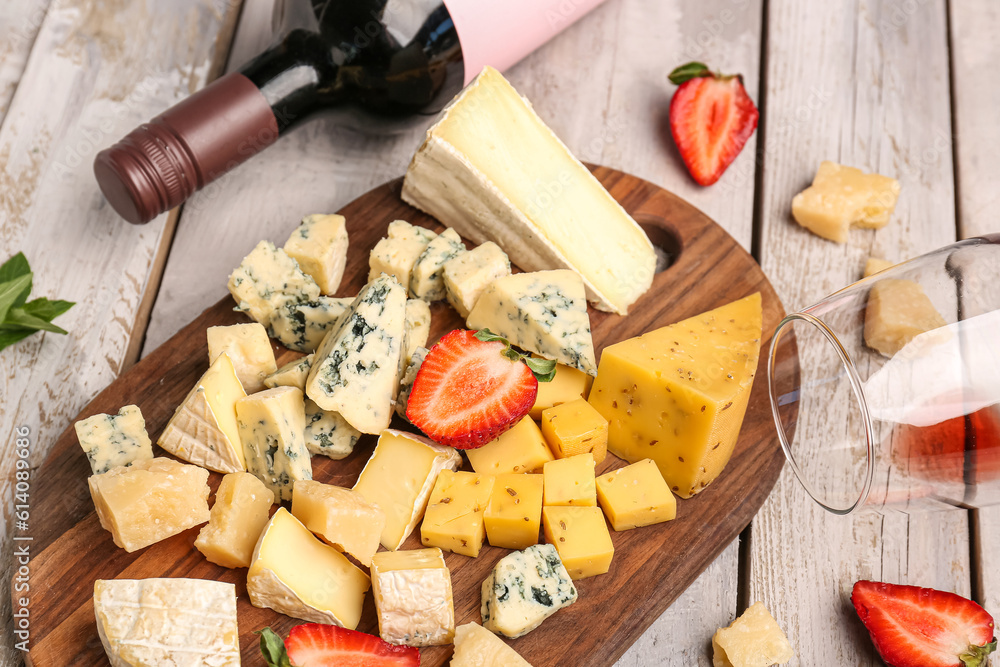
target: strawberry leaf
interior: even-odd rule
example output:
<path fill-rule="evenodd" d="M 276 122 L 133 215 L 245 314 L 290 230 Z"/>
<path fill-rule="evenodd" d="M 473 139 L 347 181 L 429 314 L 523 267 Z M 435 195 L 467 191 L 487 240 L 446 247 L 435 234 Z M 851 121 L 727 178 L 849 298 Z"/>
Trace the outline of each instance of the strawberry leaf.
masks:
<path fill-rule="evenodd" d="M 260 649 L 268 667 L 293 667 L 287 654 L 284 642 L 278 634 L 273 631 L 270 627 L 265 627 L 263 630 L 253 632 L 260 636 Z"/>
<path fill-rule="evenodd" d="M 26 295 L 25 290 L 30 292 L 32 281 L 32 274 L 29 272 L 18 277 L 10 279 L 0 284 L 0 322 L 4 321 L 7 317 L 9 311 L 19 305 L 19 301 Z"/>
<path fill-rule="evenodd" d="M 556 361 L 531 357 L 529 353 L 523 352 L 511 344 L 508 340 L 486 328 L 478 331 L 473 335 L 479 340 L 485 342 L 499 342 L 506 346 L 501 353 L 504 357 L 514 362 L 523 361 L 532 372 L 538 382 L 549 382 L 554 378 L 556 370 Z"/>
<path fill-rule="evenodd" d="M 982 667 L 988 664 L 988 655 L 997 649 L 997 640 L 995 636 L 991 642 L 983 646 L 970 646 L 968 650 L 959 655 L 959 658 L 965 667 Z"/>
<path fill-rule="evenodd" d="M 524 362 L 535 376 L 538 382 L 549 382 L 554 379 L 556 372 L 556 361 L 547 359 L 529 357 L 524 359 Z"/>
<path fill-rule="evenodd" d="M 706 64 L 698 62 L 690 62 L 676 68 L 668 75 L 668 79 L 675 85 L 680 85 L 692 79 L 714 76 Z"/>

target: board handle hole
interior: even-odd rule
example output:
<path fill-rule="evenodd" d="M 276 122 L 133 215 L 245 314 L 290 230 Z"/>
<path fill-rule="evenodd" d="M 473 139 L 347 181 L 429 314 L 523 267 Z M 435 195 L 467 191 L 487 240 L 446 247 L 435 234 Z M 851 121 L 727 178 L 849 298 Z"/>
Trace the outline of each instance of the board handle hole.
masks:
<path fill-rule="evenodd" d="M 641 216 L 634 217 L 653 245 L 657 259 L 655 273 L 662 273 L 676 262 L 682 250 L 682 244 L 679 237 L 663 218 L 652 216 Z"/>

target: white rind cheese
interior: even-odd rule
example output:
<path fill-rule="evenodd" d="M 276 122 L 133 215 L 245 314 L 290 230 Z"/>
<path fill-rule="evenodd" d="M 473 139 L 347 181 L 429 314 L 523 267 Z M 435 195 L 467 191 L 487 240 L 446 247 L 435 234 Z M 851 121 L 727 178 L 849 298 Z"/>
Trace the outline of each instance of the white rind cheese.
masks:
<path fill-rule="evenodd" d="M 497 279 L 510 274 L 510 262 L 506 254 L 493 242 L 486 242 L 472 250 L 461 254 L 445 263 L 443 270 L 446 295 L 449 304 L 460 314 L 463 319 L 467 317 L 478 299 L 487 286 Z"/>
<path fill-rule="evenodd" d="M 229 277 L 228 288 L 237 304 L 236 310 L 245 312 L 258 323 L 267 326 L 275 312 L 287 303 L 314 300 L 320 295 L 320 289 L 313 279 L 304 273 L 294 259 L 268 241 L 260 241 L 251 253 L 247 255 Z"/>
<path fill-rule="evenodd" d="M 288 349 L 309 353 L 313 352 L 318 348 L 327 332 L 333 328 L 341 315 L 348 310 L 354 299 L 321 296 L 315 300 L 291 303 L 287 304 L 276 311 L 268 328 L 269 335 L 277 339 Z"/>
<path fill-rule="evenodd" d="M 345 269 L 348 246 L 348 237 L 345 217 L 334 214 L 313 214 L 305 217 L 292 233 L 283 248 L 288 255 L 297 261 L 303 271 L 314 279 L 323 294 L 333 294 L 338 290 Z"/>
<path fill-rule="evenodd" d="M 454 229 L 448 228 L 430 242 L 416 261 L 411 272 L 409 291 L 413 297 L 433 302 L 444 299 L 446 295 L 443 274 L 443 267 L 446 262 L 465 252 L 466 248 L 459 235 Z"/>
<path fill-rule="evenodd" d="M 278 387 L 245 397 L 236 402 L 237 420 L 248 471 L 260 479 L 274 494 L 276 502 L 291 500 L 293 484 L 297 480 L 312 480 L 311 458 L 304 441 L 305 419 L 303 393 L 295 387 Z"/>
<path fill-rule="evenodd" d="M 583 283 L 575 272 L 566 269 L 510 275 L 496 280 L 484 291 L 467 319 L 469 329 L 488 329 L 504 337 L 516 346 L 596 376 L 597 368 Z"/>
<path fill-rule="evenodd" d="M 476 623 L 467 623 L 456 628 L 454 643 L 456 647 L 449 667 L 532 667 L 526 660 L 494 634 Z"/>
<path fill-rule="evenodd" d="M 351 454 L 361 435 L 359 431 L 353 427 L 338 413 L 322 410 L 313 400 L 305 399 L 305 421 L 304 436 L 306 447 L 311 454 L 324 456 L 336 460 L 342 459 Z"/>
<path fill-rule="evenodd" d="M 272 347 L 266 330 L 259 322 L 226 326 L 217 326 L 209 327 L 206 332 L 210 365 L 224 353 L 228 355 L 241 384 L 247 393 L 254 393 L 264 388 L 264 378 L 276 371 L 277 367 Z"/>
<path fill-rule="evenodd" d="M 98 414 L 75 423 L 75 429 L 81 446 L 87 457 L 94 474 L 102 474 L 115 467 L 129 465 L 136 461 L 149 460 L 153 458 L 152 447 L 140 409 L 135 404 L 121 407 L 117 415 Z"/>
<path fill-rule="evenodd" d="M 511 553 L 500 560 L 483 583 L 482 588 L 481 614 L 484 627 L 492 632 L 514 638 L 524 635 L 537 627 L 547 618 L 560 609 L 574 603 L 577 598 L 577 591 L 554 546 L 549 544 L 532 546 L 522 551 Z"/>
<path fill-rule="evenodd" d="M 450 644 L 456 631 L 451 577 L 440 549 L 431 548 L 407 551 L 383 552 L 373 555 L 371 567 L 372 589 L 375 601 L 381 639 L 393 644 L 421 647 Z"/>
<path fill-rule="evenodd" d="M 264 383 L 267 388 L 272 388 L 280 386 L 289 386 L 298 388 L 303 391 L 305 390 L 305 385 L 314 355 L 311 354 L 288 363 L 278 369 L 264 379 Z"/>

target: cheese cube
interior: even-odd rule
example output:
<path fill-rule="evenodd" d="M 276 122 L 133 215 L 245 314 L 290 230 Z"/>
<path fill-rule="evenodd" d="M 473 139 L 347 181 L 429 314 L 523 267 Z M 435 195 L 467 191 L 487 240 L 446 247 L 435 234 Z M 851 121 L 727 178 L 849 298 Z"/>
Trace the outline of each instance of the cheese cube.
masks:
<path fill-rule="evenodd" d="M 495 243 L 486 242 L 469 251 L 460 254 L 446 262 L 443 267 L 443 276 L 447 300 L 463 319 L 467 318 L 479 297 L 489 284 L 497 279 L 510 274 L 510 263 L 506 254 Z"/>
<path fill-rule="evenodd" d="M 890 359 L 917 335 L 947 326 L 947 322 L 935 308 L 919 283 L 909 280 L 883 279 L 873 285 L 869 293 L 865 314 L 864 337 L 866 345 Z"/>
<path fill-rule="evenodd" d="M 311 277 L 305 274 L 296 262 L 282 249 L 277 249 L 270 241 L 262 240 L 230 275 L 227 286 L 237 305 L 237 310 L 245 312 L 258 323 L 267 326 L 275 312 L 288 303 L 315 300 L 320 294 L 320 288 Z"/>
<path fill-rule="evenodd" d="M 354 487 L 364 498 L 381 509 L 386 514 L 386 523 L 379 542 L 389 550 L 396 550 L 412 532 L 422 517 L 438 476 L 444 470 L 456 470 L 462 463 L 461 455 L 454 449 L 434 443 L 426 438 L 395 430 L 384 430 L 380 436 L 374 452 L 362 471 Z"/>
<path fill-rule="evenodd" d="M 334 328 L 341 315 L 346 312 L 353 302 L 353 298 L 338 298 L 320 295 L 316 300 L 288 303 L 275 311 L 268 327 L 268 335 L 277 339 L 288 349 L 308 353 L 314 352 L 320 345 L 327 332 Z"/>
<path fill-rule="evenodd" d="M 247 469 L 236 417 L 236 402 L 247 395 L 236 375 L 234 367 L 227 353 L 223 353 L 216 359 L 177 409 L 158 439 L 157 444 L 168 452 L 179 458 L 215 471 L 225 473 L 238 472 Z"/>
<path fill-rule="evenodd" d="M 436 234 L 429 230 L 413 226 L 402 220 L 390 222 L 388 234 L 376 244 L 369 256 L 369 282 L 384 274 L 392 276 L 408 292 L 411 279 L 411 274 L 416 262 Z"/>
<path fill-rule="evenodd" d="M 543 510 L 543 528 L 546 541 L 555 547 L 562 562 L 574 580 L 602 574 L 609 570 L 614 552 L 612 541 L 603 514 L 598 507 L 545 506 Z"/>
<path fill-rule="evenodd" d="M 800 225 L 820 236 L 841 243 L 846 242 L 849 228 L 853 225 L 877 229 L 885 226 L 894 210 L 900 191 L 899 181 L 877 174 L 865 174 L 859 169 L 844 166 L 825 160 L 819 168 L 811 186 L 793 198 L 792 215 Z"/>
<path fill-rule="evenodd" d="M 298 263 L 302 271 L 314 279 L 323 294 L 329 295 L 335 293 L 339 288 L 346 264 L 346 256 L 348 248 L 348 237 L 345 217 L 334 214 L 312 214 L 303 218 L 300 224 L 292 233 L 284 246 L 284 251 Z"/>
<path fill-rule="evenodd" d="M 405 419 L 407 418 L 406 411 L 410 394 L 417 374 L 428 351 L 425 347 L 418 347 L 412 353 L 408 364 L 400 381 L 399 388 L 395 404 L 395 410 L 396 414 Z"/>
<path fill-rule="evenodd" d="M 542 411 L 541 430 L 551 450 L 556 458 L 564 458 L 587 452 L 592 453 L 597 464 L 602 462 L 607 455 L 608 431 L 608 421 L 582 397 Z"/>
<path fill-rule="evenodd" d="M 539 383 L 535 402 L 529 413 L 530 417 L 535 420 L 541 420 L 543 410 L 580 398 L 587 399 L 594 377 L 579 370 L 562 364 L 557 364 L 555 375 L 551 381 Z"/>
<path fill-rule="evenodd" d="M 525 473 L 541 469 L 545 462 L 555 460 L 549 449 L 538 426 L 529 416 L 526 416 L 513 427 L 502 434 L 495 440 L 479 448 L 466 450 L 470 463 L 476 472 L 486 474 Z"/>
<path fill-rule="evenodd" d="M 428 548 L 415 550 L 377 553 L 372 559 L 371 567 L 372 588 L 378 617 L 379 633 L 382 639 L 393 644 L 420 647 L 451 644 L 455 633 L 455 619 L 451 577 L 440 549 Z"/>
<path fill-rule="evenodd" d="M 538 543 L 543 495 L 543 476 L 535 474 L 503 474 L 495 477 L 489 504 L 484 515 L 486 532 L 491 545 L 504 548 L 519 550 Z"/>
<path fill-rule="evenodd" d="M 256 546 L 247 576 L 247 589 L 252 605 L 261 608 L 269 608 L 286 615 L 307 621 L 335 625 L 354 630 L 360 621 L 365 595 L 370 586 L 370 578 L 338 551 L 320 541 L 287 510 L 282 507 L 277 510 L 264 529 Z"/>
<path fill-rule="evenodd" d="M 456 628 L 454 642 L 455 646 L 453 655 L 449 667 L 531 667 L 530 663 L 525 660 L 513 649 L 492 633 L 479 624 L 473 623 L 467 623 Z"/>
<path fill-rule="evenodd" d="M 544 505 L 597 506 L 594 455 L 588 452 L 567 458 L 559 459 L 545 463 L 543 468 L 544 490 Z"/>
<path fill-rule="evenodd" d="M 449 260 L 467 251 L 459 235 L 455 230 L 448 228 L 430 242 L 415 262 L 411 275 L 409 289 L 411 296 L 433 302 L 444 299 L 446 295 L 443 276 L 443 266 Z"/>
<path fill-rule="evenodd" d="M 412 355 L 417 349 L 426 347 L 430 332 L 431 318 L 429 303 L 421 299 L 408 299 L 406 303 L 405 316 L 406 347 L 403 354 L 404 366 L 409 364 Z"/>
<path fill-rule="evenodd" d="M 193 545 L 211 562 L 227 568 L 249 567 L 256 543 L 269 518 L 270 509 L 273 503 L 273 493 L 258 479 L 250 473 L 238 472 L 225 475 L 219 485 L 208 523 L 201 530 Z"/>
<path fill-rule="evenodd" d="M 676 501 L 652 459 L 646 459 L 600 476 L 596 478 L 597 494 L 600 504 L 615 531 L 621 531 L 671 520 L 676 517 Z"/>
<path fill-rule="evenodd" d="M 111 664 L 116 667 L 136 665 L 240 667 L 240 647 L 235 586 L 230 583 L 183 578 L 95 580 L 93 601 L 98 634 Z"/>
<path fill-rule="evenodd" d="M 304 480 L 294 483 L 291 513 L 310 530 L 330 545 L 349 554 L 366 566 L 370 566 L 372 557 L 378 549 L 380 537 L 386 521 L 385 514 L 355 491 L 310 480 Z"/>
<path fill-rule="evenodd" d="M 489 502 L 494 480 L 493 475 L 482 475 L 475 473 L 443 470 L 438 477 L 429 499 L 421 526 L 421 541 L 424 546 L 435 547 L 472 557 L 478 556 L 485 538 L 484 514 Z"/>
<path fill-rule="evenodd" d="M 340 460 L 350 455 L 361 436 L 360 432 L 352 426 L 339 414 L 335 412 L 322 410 L 313 400 L 305 399 L 305 426 L 303 434 L 307 450 L 313 455 L 321 455 L 336 460 Z"/>
<path fill-rule="evenodd" d="M 256 393 L 264 388 L 264 378 L 277 370 L 274 354 L 265 328 L 258 323 L 251 323 L 226 326 L 214 326 L 207 329 L 209 364 L 213 363 L 224 353 L 228 355 L 242 386 L 247 393 Z"/>
<path fill-rule="evenodd" d="M 391 239 L 395 239 L 411 241 L 420 241 L 427 245 L 437 237 L 437 233 L 427 228 L 415 225 L 400 219 L 389 222 L 387 229 L 387 237 Z"/>
<path fill-rule="evenodd" d="M 288 363 L 279 368 L 273 373 L 269 375 L 264 379 L 264 383 L 267 388 L 272 388 L 280 386 L 287 386 L 299 388 L 300 390 L 304 391 L 306 381 L 314 355 L 310 354 Z"/>
<path fill-rule="evenodd" d="M 484 627 L 492 632 L 512 638 L 523 636 L 540 625 L 544 620 L 560 609 L 574 603 L 577 599 L 577 591 L 555 548 L 550 545 L 534 545 L 522 551 L 514 552 L 500 559 L 481 586 L 481 615 Z"/>
<path fill-rule="evenodd" d="M 713 655 L 713 667 L 769 667 L 775 664 L 785 664 L 794 657 L 794 653 L 784 633 L 761 602 L 756 602 L 726 628 L 719 628 L 712 639 Z"/>
<path fill-rule="evenodd" d="M 296 480 L 307 480 L 312 478 L 311 458 L 304 441 L 305 421 L 302 392 L 294 387 L 276 387 L 241 399 L 236 402 L 237 420 L 248 471 L 256 476 L 273 492 L 276 502 L 292 499 L 292 486 Z"/>
<path fill-rule="evenodd" d="M 869 257 L 866 262 L 866 263 L 863 275 L 866 278 L 874 274 L 882 271 L 895 265 L 893 262 L 886 260 L 873 257 Z"/>
<path fill-rule="evenodd" d="M 115 544 L 130 553 L 165 539 L 209 520 L 207 470 L 197 466 L 181 464 L 171 459 L 159 457 L 153 459 L 133 462 L 130 466 L 114 468 L 103 474 L 91 476 L 87 482 L 101 526 L 111 533 Z"/>
<path fill-rule="evenodd" d="M 758 293 L 716 309 L 605 348 L 602 353 L 598 374 L 588 400 L 609 422 L 608 447 L 612 453 L 632 463 L 651 457 L 674 493 L 685 499 L 699 493 L 721 473 L 735 446 L 757 368 L 762 328 L 761 298 Z"/>
<path fill-rule="evenodd" d="M 145 429 L 145 422 L 139 408 L 134 405 L 128 405 L 119 409 L 117 415 L 97 414 L 75 423 L 76 434 L 83 450 L 86 454 L 92 470 L 94 474 L 101 474 L 115 467 L 126 466 L 136 461 L 149 460 L 153 458 L 151 441 Z"/>

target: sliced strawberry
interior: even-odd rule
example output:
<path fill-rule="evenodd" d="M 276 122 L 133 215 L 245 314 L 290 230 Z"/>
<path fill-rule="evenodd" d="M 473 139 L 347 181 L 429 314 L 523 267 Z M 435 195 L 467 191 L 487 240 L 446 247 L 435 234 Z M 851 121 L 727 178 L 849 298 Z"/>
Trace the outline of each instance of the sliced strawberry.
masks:
<path fill-rule="evenodd" d="M 668 78 L 679 86 L 672 99 L 669 113 L 671 132 L 684 162 L 695 181 L 706 186 L 715 183 L 738 155 L 757 126 L 759 112 L 744 88 L 741 75 L 722 75 L 713 73 L 702 63 L 689 63 L 674 70 Z"/>
<path fill-rule="evenodd" d="M 993 618 L 978 604 L 952 593 L 906 585 L 897 585 L 868 581 L 859 581 L 854 586 L 851 599 L 862 622 L 868 630 L 879 654 L 889 667 L 979 667 L 987 664 L 989 654 L 996 649 Z"/>
<path fill-rule="evenodd" d="M 439 443 L 462 449 L 477 448 L 493 440 L 523 418 L 533 405 L 537 394 L 538 382 L 526 362 L 537 363 L 510 349 L 509 344 L 485 330 L 481 332 L 455 330 L 445 335 L 427 354 L 414 381 L 407 405 L 407 418 L 429 437 Z"/>
<path fill-rule="evenodd" d="M 271 667 L 419 667 L 420 656 L 418 648 L 390 644 L 375 636 L 327 624 L 309 623 L 293 627 L 287 640 L 282 643 L 280 637 L 268 628 L 261 631 L 261 648 L 267 664 Z"/>

